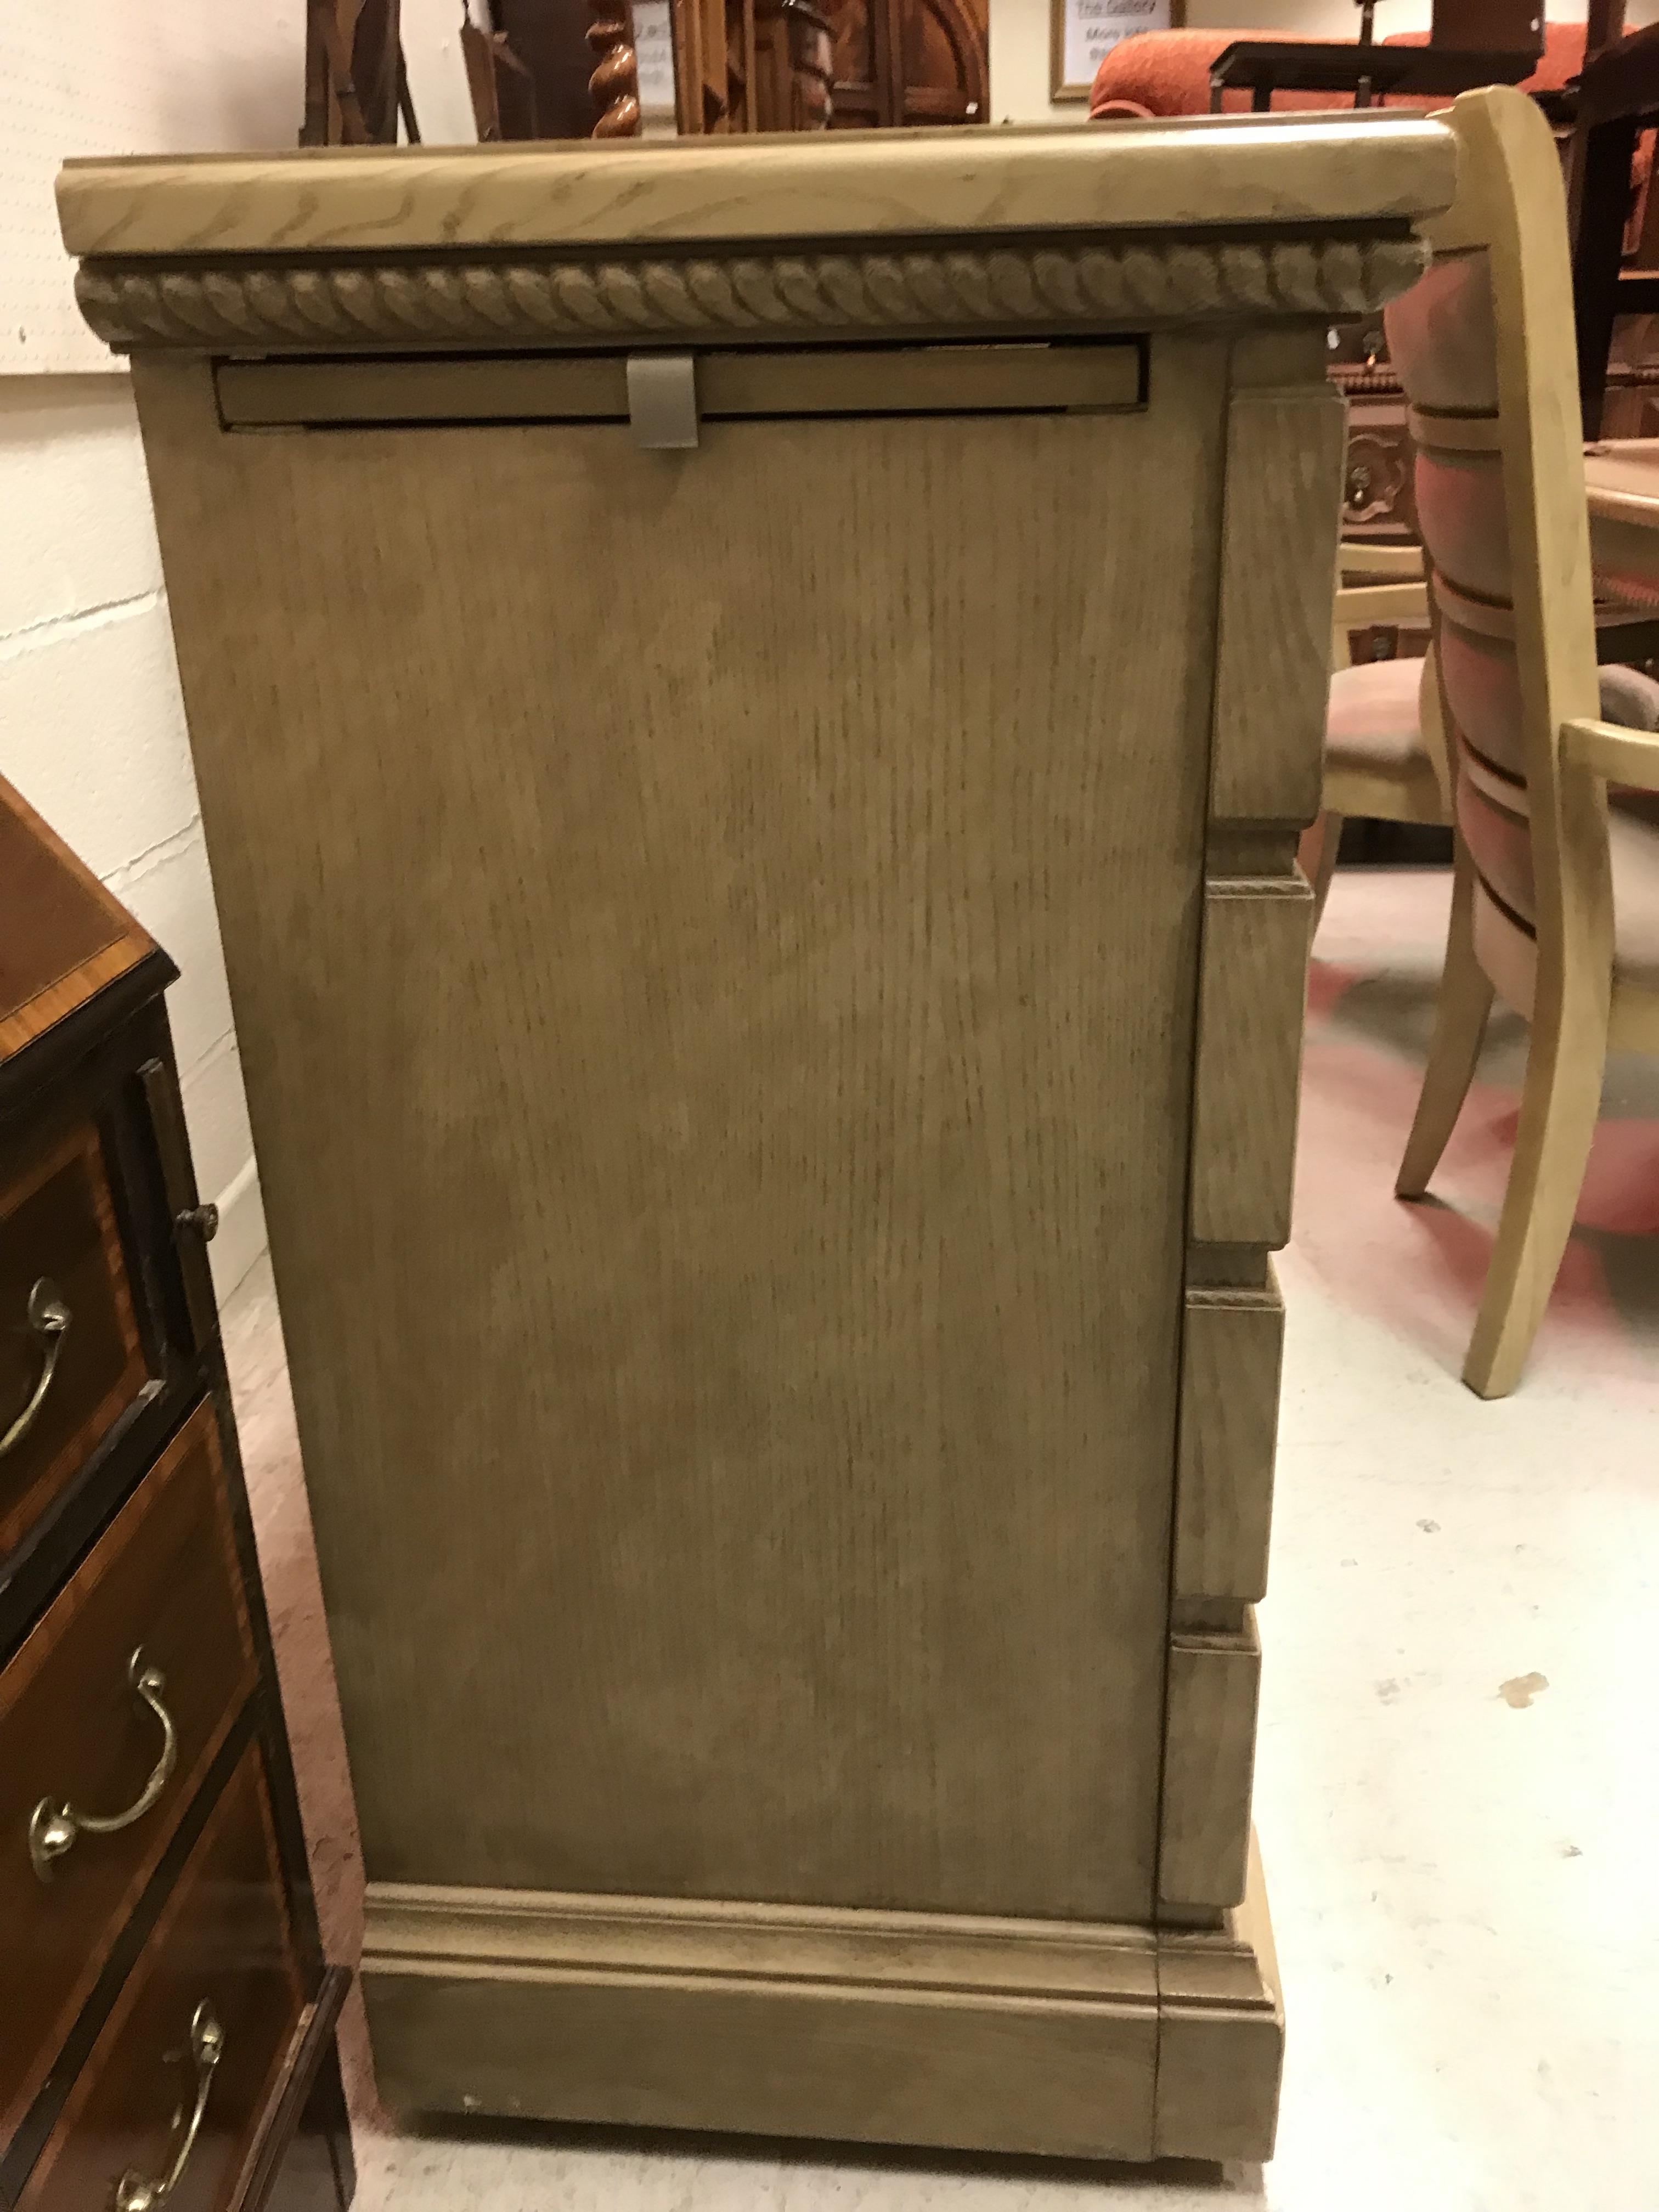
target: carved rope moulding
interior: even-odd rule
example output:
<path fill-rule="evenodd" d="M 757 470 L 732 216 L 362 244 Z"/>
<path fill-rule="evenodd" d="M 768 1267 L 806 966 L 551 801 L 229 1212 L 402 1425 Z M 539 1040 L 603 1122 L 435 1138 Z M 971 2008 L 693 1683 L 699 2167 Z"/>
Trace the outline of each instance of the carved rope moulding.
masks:
<path fill-rule="evenodd" d="M 95 332 L 116 348 L 327 348 L 827 335 L 854 336 L 1031 325 L 1087 327 L 1120 322 L 1358 314 L 1375 310 L 1416 280 L 1427 259 L 1417 239 L 1247 241 L 1152 239 L 968 251 L 710 256 L 602 261 L 419 263 L 278 268 L 248 264 L 146 270 L 83 263 L 76 286 L 82 313 Z"/>

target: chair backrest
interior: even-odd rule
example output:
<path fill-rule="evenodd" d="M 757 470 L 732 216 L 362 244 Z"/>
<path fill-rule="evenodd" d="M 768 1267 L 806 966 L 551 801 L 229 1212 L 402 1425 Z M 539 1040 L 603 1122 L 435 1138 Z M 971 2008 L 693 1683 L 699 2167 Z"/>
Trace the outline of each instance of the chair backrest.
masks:
<path fill-rule="evenodd" d="M 1534 989 L 1559 989 L 1567 965 L 1611 966 L 1611 913 L 1605 794 L 1589 778 L 1561 776 L 1559 735 L 1565 720 L 1600 712 L 1564 191 L 1552 132 L 1534 102 L 1511 88 L 1490 88 L 1460 97 L 1449 114 L 1460 146 L 1458 198 L 1427 233 L 1434 257 L 1428 274 L 1385 313 L 1389 349 L 1412 410 L 1417 508 L 1429 568 L 1443 715 L 1452 759 L 1457 830 L 1475 870 L 1475 946 L 1505 997 L 1530 1012 Z"/>

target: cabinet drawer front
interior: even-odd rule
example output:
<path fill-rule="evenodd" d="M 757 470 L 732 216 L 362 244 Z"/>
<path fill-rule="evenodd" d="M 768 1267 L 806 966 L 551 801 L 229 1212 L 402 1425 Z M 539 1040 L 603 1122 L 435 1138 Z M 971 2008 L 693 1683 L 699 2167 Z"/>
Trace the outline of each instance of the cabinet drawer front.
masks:
<path fill-rule="evenodd" d="M 200 2103 L 200 2126 L 167 2203 L 170 2212 L 214 2212 L 230 2202 L 303 2007 L 303 1985 L 294 1953 L 258 1745 L 251 1743 L 225 1787 L 98 2039 L 18 2203 L 21 2212 L 84 2212 L 114 2205 L 124 2177 L 158 2183 L 177 2160 L 190 2117 Z M 219 2036 L 217 2063 L 210 2063 L 203 2028 Z"/>
<path fill-rule="evenodd" d="M 29 1990 L 28 2004 L 0 2006 L 0 2138 L 9 2132 L 34 2093 L 257 1675 L 234 1545 L 212 1407 L 204 1403 L 187 1423 L 0 1676 L 0 1926 L 6 1930 L 8 1982 Z M 104 1821 L 139 1806 L 155 1783 L 170 1729 L 175 1741 L 172 1765 L 145 1811 L 114 1832 L 81 1832 L 41 1875 L 34 1862 L 52 1818 L 64 1808 Z M 162 1682 L 147 1698 L 136 1693 L 130 1668 L 135 1651 Z"/>
<path fill-rule="evenodd" d="M 0 1439 L 11 1438 L 0 1453 L 0 1559 L 10 1551 L 150 1379 L 118 1236 L 106 1164 L 97 1129 L 85 1122 L 64 1139 L 0 1163 Z"/>

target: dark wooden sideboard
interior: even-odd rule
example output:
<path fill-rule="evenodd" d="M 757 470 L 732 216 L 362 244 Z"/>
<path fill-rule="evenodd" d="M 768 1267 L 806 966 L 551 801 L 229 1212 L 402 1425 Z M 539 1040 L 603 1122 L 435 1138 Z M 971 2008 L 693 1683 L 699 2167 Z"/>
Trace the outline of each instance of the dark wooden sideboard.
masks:
<path fill-rule="evenodd" d="M 340 2212 L 354 2177 L 333 2030 L 349 1976 L 322 1957 L 205 1249 L 215 1219 L 195 1190 L 164 1000 L 173 964 L 12 790 L 0 783 L 0 2205 L 37 2212 Z"/>

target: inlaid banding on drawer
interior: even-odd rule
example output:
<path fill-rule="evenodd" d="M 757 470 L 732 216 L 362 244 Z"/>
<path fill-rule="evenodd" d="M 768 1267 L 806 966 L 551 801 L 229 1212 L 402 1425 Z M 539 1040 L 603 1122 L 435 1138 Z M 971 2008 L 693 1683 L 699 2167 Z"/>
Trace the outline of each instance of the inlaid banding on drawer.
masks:
<path fill-rule="evenodd" d="M 150 1380 L 135 1313 L 101 1141 L 95 1126 L 84 1123 L 46 1149 L 0 1161 L 0 1559 L 12 1549 Z"/>
<path fill-rule="evenodd" d="M 1265 1290 L 1188 1290 L 1185 1304 L 1176 1496 L 1174 1595 L 1177 1600 L 1258 1600 L 1265 1594 L 1283 1337 L 1283 1307 L 1271 1268 Z"/>
<path fill-rule="evenodd" d="M 5 1930 L 9 1973 L 31 1993 L 28 2005 L 0 2008 L 0 2139 L 9 2135 L 38 2088 L 178 1823 L 258 1678 L 255 1655 L 230 1520 L 214 1410 L 204 1403 L 187 1423 L 0 1675 L 0 1927 Z M 130 1665 L 136 1651 L 161 1682 L 148 1698 L 136 1695 Z M 105 1822 L 141 1805 L 143 1811 L 113 1832 L 76 1832 L 84 1814 Z M 57 1854 L 41 1853 L 39 1842 L 53 1821 L 73 1838 Z M 171 1766 L 153 1790 L 171 1729 L 174 1743 Z"/>
<path fill-rule="evenodd" d="M 1298 1099 L 1303 1006 L 1312 915 L 1312 895 L 1300 877 L 1291 880 L 1224 879 L 1206 884 L 1199 1010 L 1189 1224 L 1192 1239 L 1204 1243 L 1281 1246 L 1288 1240 Z"/>
<path fill-rule="evenodd" d="M 199 2099 L 202 2117 L 173 2200 L 180 2205 L 223 2207 L 245 2202 L 242 2185 L 261 2118 L 304 2006 L 303 1986 L 295 1959 L 264 1777 L 257 1741 L 246 1749 L 212 1810 L 19 2198 L 19 2212 L 79 2212 L 114 2204 L 123 2180 L 159 2182 L 181 2148 L 185 2121 Z M 211 2029 L 217 2049 L 210 2058 L 202 2046 L 202 2029 Z"/>

